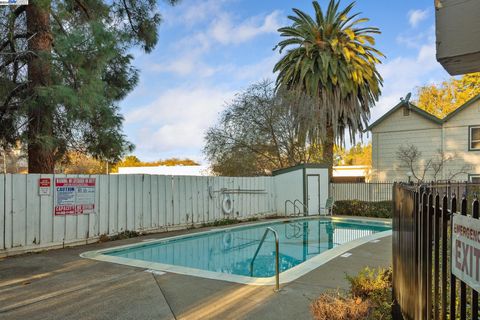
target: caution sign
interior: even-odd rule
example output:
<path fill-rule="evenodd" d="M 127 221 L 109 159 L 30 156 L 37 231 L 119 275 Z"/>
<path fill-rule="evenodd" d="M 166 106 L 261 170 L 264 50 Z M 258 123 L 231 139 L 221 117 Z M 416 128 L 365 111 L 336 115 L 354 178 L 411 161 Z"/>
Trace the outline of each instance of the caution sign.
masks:
<path fill-rule="evenodd" d="M 464 216 L 456 213 L 453 218 L 452 249 L 452 264 L 451 262 L 452 273 L 476 291 L 480 291 L 480 220 L 468 216 Z"/>
<path fill-rule="evenodd" d="M 96 178 L 55 178 L 55 200 L 54 215 L 70 215 L 89 214 L 95 212 L 95 196 Z"/>

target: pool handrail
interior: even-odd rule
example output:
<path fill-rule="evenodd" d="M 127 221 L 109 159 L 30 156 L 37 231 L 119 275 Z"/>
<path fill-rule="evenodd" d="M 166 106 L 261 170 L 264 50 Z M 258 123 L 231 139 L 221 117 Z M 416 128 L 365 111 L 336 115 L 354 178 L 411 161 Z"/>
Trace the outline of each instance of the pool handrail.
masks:
<path fill-rule="evenodd" d="M 275 287 L 274 291 L 277 292 L 280 290 L 279 281 L 279 238 L 278 234 L 276 230 L 270 227 L 267 227 L 264 233 L 255 253 L 251 261 L 250 266 L 250 274 L 253 278 L 253 270 L 254 262 L 269 232 L 273 232 L 275 239 Z"/>
<path fill-rule="evenodd" d="M 293 213 L 295 216 L 295 206 L 294 202 L 293 202 L 290 200 L 286 200 L 284 204 L 285 210 L 285 216 L 287 216 L 288 215 L 287 210 L 287 204 L 290 203 L 292 204 L 294 209 L 294 213 Z"/>
<path fill-rule="evenodd" d="M 308 206 L 307 206 L 302 202 L 298 199 L 297 198 L 294 202 L 295 207 L 299 208 L 296 206 L 296 204 L 297 202 L 301 204 L 303 207 L 304 211 L 304 215 L 307 215 L 308 213 Z M 299 210 L 299 214 L 301 213 L 300 208 Z"/>

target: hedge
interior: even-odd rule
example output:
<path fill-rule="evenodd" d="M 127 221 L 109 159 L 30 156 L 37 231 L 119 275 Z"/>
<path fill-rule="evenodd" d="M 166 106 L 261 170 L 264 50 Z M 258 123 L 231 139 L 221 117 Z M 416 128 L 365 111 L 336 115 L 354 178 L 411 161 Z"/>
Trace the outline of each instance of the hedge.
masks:
<path fill-rule="evenodd" d="M 370 202 L 357 200 L 344 200 L 340 201 L 336 201 L 332 212 L 336 215 L 364 216 L 365 217 L 388 218 L 392 218 L 393 208 L 393 202 L 391 201 Z"/>

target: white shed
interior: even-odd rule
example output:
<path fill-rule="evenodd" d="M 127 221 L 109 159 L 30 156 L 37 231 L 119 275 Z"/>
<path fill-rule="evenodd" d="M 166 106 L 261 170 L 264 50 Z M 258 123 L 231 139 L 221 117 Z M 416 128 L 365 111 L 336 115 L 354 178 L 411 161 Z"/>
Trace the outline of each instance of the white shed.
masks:
<path fill-rule="evenodd" d="M 301 164 L 296 166 L 273 171 L 276 199 L 276 207 L 279 214 L 293 213 L 294 209 L 293 202 L 304 213 L 310 215 L 316 215 L 325 213 L 324 209 L 329 193 L 328 166 L 319 164 Z"/>

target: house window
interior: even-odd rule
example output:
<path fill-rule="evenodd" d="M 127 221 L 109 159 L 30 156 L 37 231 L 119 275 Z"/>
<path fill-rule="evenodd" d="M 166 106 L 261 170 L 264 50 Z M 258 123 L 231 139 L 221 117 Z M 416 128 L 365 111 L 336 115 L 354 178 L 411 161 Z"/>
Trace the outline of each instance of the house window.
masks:
<path fill-rule="evenodd" d="M 469 178 L 470 182 L 475 183 L 480 183 L 480 174 L 478 175 L 470 175 Z"/>
<path fill-rule="evenodd" d="M 469 149 L 472 150 L 480 150 L 480 126 L 469 127 Z"/>

